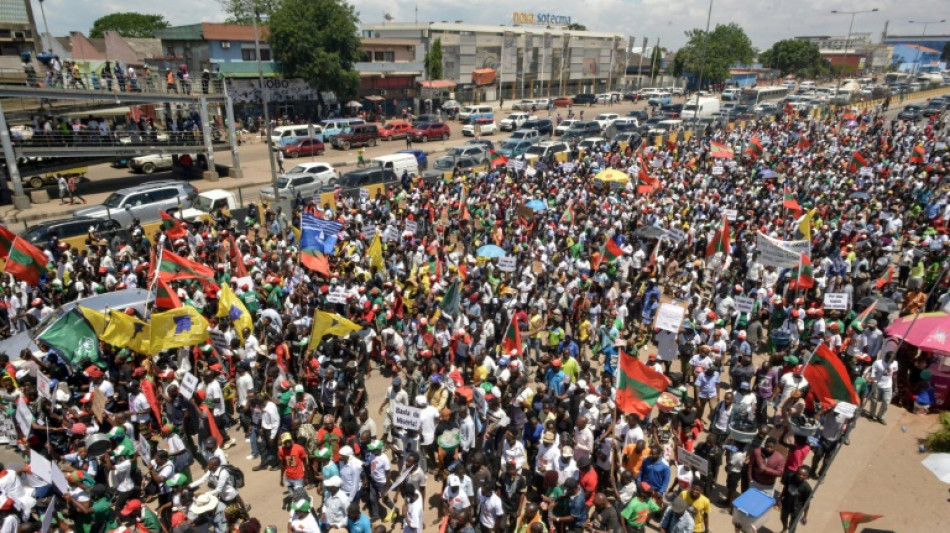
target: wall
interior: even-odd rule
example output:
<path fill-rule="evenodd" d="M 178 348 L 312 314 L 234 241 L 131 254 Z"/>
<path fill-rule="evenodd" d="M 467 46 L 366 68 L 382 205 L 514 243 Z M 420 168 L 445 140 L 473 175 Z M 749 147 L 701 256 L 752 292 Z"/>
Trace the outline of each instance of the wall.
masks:
<path fill-rule="evenodd" d="M 183 63 L 187 65 L 190 73 L 195 76 L 205 68 L 210 68 L 210 48 L 208 42 L 190 40 L 184 41 L 163 40 L 163 48 L 167 56 L 175 56 L 183 58 Z"/>

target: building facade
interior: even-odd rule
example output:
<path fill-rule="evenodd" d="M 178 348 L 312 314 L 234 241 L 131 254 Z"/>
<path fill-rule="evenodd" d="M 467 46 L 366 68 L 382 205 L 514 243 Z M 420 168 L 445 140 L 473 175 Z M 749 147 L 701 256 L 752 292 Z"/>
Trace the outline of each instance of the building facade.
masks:
<path fill-rule="evenodd" d="M 423 62 L 417 59 L 417 50 L 423 44 L 419 39 L 362 37 L 363 59 L 354 66 L 360 74 L 359 98 L 363 101 L 365 111 L 373 110 L 388 116 L 397 115 L 404 108 L 412 107 L 419 95 L 416 80 L 421 78 L 425 72 Z"/>
<path fill-rule="evenodd" d="M 42 43 L 36 27 L 30 0 L 0 0 L 0 81 L 21 82 L 26 79 L 22 66 L 22 54 L 28 54 L 32 55 L 45 49 Z"/>
<path fill-rule="evenodd" d="M 436 40 L 441 41 L 443 57 L 443 78 L 455 84 L 455 96 L 462 102 L 478 99 L 513 99 L 599 92 L 618 87 L 623 75 L 628 46 L 628 39 L 620 34 L 586 31 L 570 31 L 563 28 L 527 26 L 490 26 L 463 24 L 459 22 L 399 23 L 382 23 L 362 26 L 363 37 L 381 38 L 418 39 L 421 43 L 416 52 L 416 62 L 423 62 L 426 54 Z"/>

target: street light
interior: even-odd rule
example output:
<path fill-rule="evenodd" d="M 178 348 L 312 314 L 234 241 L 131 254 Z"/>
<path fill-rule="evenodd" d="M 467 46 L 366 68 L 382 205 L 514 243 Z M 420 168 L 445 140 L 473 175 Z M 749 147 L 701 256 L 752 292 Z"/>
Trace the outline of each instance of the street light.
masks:
<path fill-rule="evenodd" d="M 847 62 L 847 57 L 855 16 L 859 14 L 865 14 L 879 11 L 878 7 L 867 10 L 855 10 L 851 11 L 835 10 L 830 11 L 833 14 L 839 14 L 850 15 L 850 21 L 848 33 L 846 39 L 844 54 L 845 65 Z M 840 76 L 838 79 L 837 89 L 840 89 Z M 835 100 L 837 100 L 837 91 L 836 89 Z"/>
<path fill-rule="evenodd" d="M 909 21 L 909 23 L 914 24 L 923 24 L 923 29 L 922 36 L 926 36 L 927 26 L 931 24 L 936 24 L 945 23 L 947 19 L 943 19 L 939 20 L 919 21 Z M 914 71 L 916 75 L 919 71 L 919 62 L 921 51 L 922 45 L 918 45 L 916 57 L 914 65 Z"/>
<path fill-rule="evenodd" d="M 266 88 L 264 82 L 258 22 L 260 15 L 260 11 L 257 5 L 252 0 L 245 5 L 252 10 L 252 22 L 254 35 L 256 60 L 258 71 L 258 75 L 262 105 L 263 109 L 265 137 L 265 145 L 267 150 L 271 176 L 271 183 L 275 204 L 280 198 L 277 183 L 277 170 L 275 162 L 275 155 L 273 151 L 276 146 L 271 146 L 271 129 Z"/>

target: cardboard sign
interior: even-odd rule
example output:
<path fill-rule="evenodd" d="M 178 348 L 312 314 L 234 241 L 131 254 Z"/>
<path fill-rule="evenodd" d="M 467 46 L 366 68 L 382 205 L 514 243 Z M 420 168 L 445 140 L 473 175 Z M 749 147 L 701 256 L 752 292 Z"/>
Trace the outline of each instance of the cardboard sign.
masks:
<path fill-rule="evenodd" d="M 21 432 L 24 437 L 29 437 L 31 430 L 33 420 L 33 416 L 25 401 L 21 399 L 17 404 L 15 415 L 15 418 Z"/>
<path fill-rule="evenodd" d="M 340 304 L 346 304 L 346 294 L 341 289 L 328 293 L 327 298 L 328 303 Z"/>
<path fill-rule="evenodd" d="M 711 172 L 713 176 L 719 176 L 723 175 L 724 171 L 724 167 L 722 166 L 717 165 L 712 168 L 712 172 Z"/>
<path fill-rule="evenodd" d="M 498 259 L 498 267 L 500 271 L 507 272 L 514 272 L 516 268 L 516 258 L 512 256 L 504 256 L 499 258 Z"/>
<path fill-rule="evenodd" d="M 857 405 L 846 402 L 838 402 L 835 407 L 834 412 L 846 416 L 844 417 L 853 418 L 857 411 Z"/>
<path fill-rule="evenodd" d="M 735 297 L 735 306 L 737 311 L 741 313 L 752 313 L 754 306 L 754 301 L 752 298 L 744 297 Z"/>
<path fill-rule="evenodd" d="M 370 192 L 368 189 L 364 188 L 360 188 L 359 190 L 359 194 L 360 202 L 365 202 L 369 200 L 370 196 Z"/>
<path fill-rule="evenodd" d="M 655 327 L 658 329 L 675 333 L 678 332 L 685 316 L 685 311 L 683 307 L 668 303 L 664 303 L 660 305 L 657 313 Z"/>
<path fill-rule="evenodd" d="M 417 222 L 413 220 L 407 220 L 405 223 L 405 231 L 414 234 L 417 232 Z"/>
<path fill-rule="evenodd" d="M 682 242 L 686 240 L 687 236 L 686 232 L 680 229 L 674 229 L 676 228 L 667 230 L 667 237 L 672 241 L 678 243 Z"/>
<path fill-rule="evenodd" d="M 518 170 L 522 170 L 525 166 L 525 162 L 522 160 L 516 160 L 512 159 L 507 161 L 506 166 L 511 169 Z"/>
<path fill-rule="evenodd" d="M 798 266 L 800 261 L 800 257 L 803 252 L 810 257 L 810 242 L 806 240 L 792 241 L 785 241 L 770 237 L 760 232 L 757 235 L 757 261 L 763 265 L 778 268 L 794 268 Z"/>
<path fill-rule="evenodd" d="M 219 353 L 224 354 L 230 351 L 230 346 L 224 333 L 217 329 L 209 329 L 209 338 L 213 346 Z"/>
<path fill-rule="evenodd" d="M 689 451 L 682 447 L 678 448 L 677 458 L 678 462 L 689 467 L 694 471 L 704 475 L 708 472 L 708 461 L 705 459 Z"/>
<path fill-rule="evenodd" d="M 525 174 L 530 177 L 534 177 L 537 173 L 536 169 L 532 167 L 527 167 L 525 170 Z"/>
<path fill-rule="evenodd" d="M 575 163 L 573 162 L 566 162 L 559 165 L 564 172 L 569 173 L 573 171 L 575 167 Z"/>
<path fill-rule="evenodd" d="M 91 409 L 97 420 L 101 422 L 105 415 L 105 410 L 107 399 L 101 391 L 97 388 L 94 388 L 91 404 Z"/>
<path fill-rule="evenodd" d="M 54 399 L 51 392 L 51 382 L 50 378 L 45 375 L 41 372 L 37 372 L 36 378 L 37 384 L 37 390 L 40 397 L 45 398 L 51 401 Z"/>
<path fill-rule="evenodd" d="M 738 214 L 737 210 L 733 209 L 725 209 L 724 208 L 723 213 L 729 221 L 736 221 Z"/>
<path fill-rule="evenodd" d="M 151 446 L 144 434 L 140 434 L 140 436 L 136 444 L 136 448 L 138 452 L 145 464 L 147 464 L 151 461 L 152 453 Z"/>
<path fill-rule="evenodd" d="M 55 511 L 56 498 L 54 495 L 50 500 L 50 502 L 44 514 L 41 525 L 41 533 L 46 533 L 50 530 Z"/>
<path fill-rule="evenodd" d="M 394 425 L 399 428 L 404 429 L 417 431 L 421 427 L 420 409 L 397 403 L 398 404 L 394 404 L 393 419 Z"/>
<path fill-rule="evenodd" d="M 407 200 L 400 200 L 397 205 L 399 210 L 404 211 L 407 209 Z"/>
<path fill-rule="evenodd" d="M 859 171 L 859 175 L 864 176 L 873 176 L 873 167 L 861 167 Z"/>
<path fill-rule="evenodd" d="M 382 236 L 382 240 L 388 242 L 397 241 L 400 236 L 399 231 L 393 226 L 387 226 L 387 227 Z"/>
<path fill-rule="evenodd" d="M 536 274 L 540 274 L 543 272 L 544 266 L 542 262 L 538 261 L 533 261 L 532 266 L 532 272 Z"/>
<path fill-rule="evenodd" d="M 7 443 L 16 443 L 18 436 L 14 419 L 3 412 L 0 416 L 0 437 L 6 439 Z"/>
<path fill-rule="evenodd" d="M 516 210 L 517 216 L 527 219 L 531 219 L 535 216 L 535 211 L 529 207 L 523 205 L 519 205 Z"/>
<path fill-rule="evenodd" d="M 182 378 L 181 386 L 179 390 L 181 395 L 187 399 L 191 399 L 193 396 L 198 386 L 199 382 L 198 378 L 190 372 L 187 372 Z"/>
<path fill-rule="evenodd" d="M 364 226 L 363 232 L 364 240 L 368 242 L 373 241 L 376 235 L 377 231 L 377 227 L 374 225 L 370 225 L 368 226 Z"/>
<path fill-rule="evenodd" d="M 825 293 L 824 296 L 823 305 L 826 310 L 847 310 L 849 307 L 849 295 L 846 293 Z"/>

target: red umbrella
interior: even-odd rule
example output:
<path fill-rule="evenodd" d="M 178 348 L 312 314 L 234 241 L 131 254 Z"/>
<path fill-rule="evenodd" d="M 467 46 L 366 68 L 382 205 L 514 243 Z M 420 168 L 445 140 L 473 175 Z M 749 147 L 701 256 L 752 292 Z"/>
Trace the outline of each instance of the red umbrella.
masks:
<path fill-rule="evenodd" d="M 903 337 L 904 341 L 922 350 L 939 352 L 950 353 L 950 315 L 944 312 L 920 313 L 915 323 L 913 315 L 904 316 L 892 323 L 885 331 L 889 336 Z"/>

